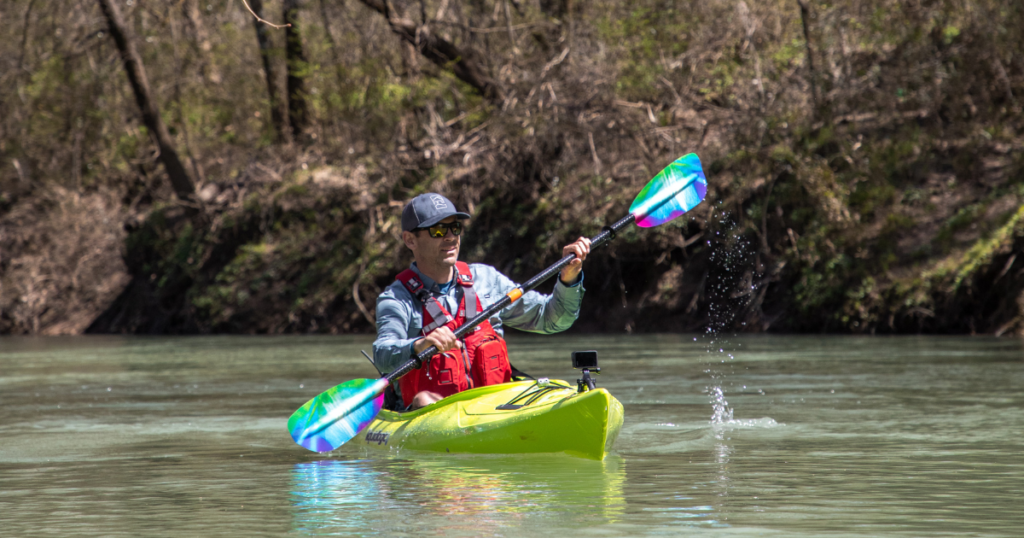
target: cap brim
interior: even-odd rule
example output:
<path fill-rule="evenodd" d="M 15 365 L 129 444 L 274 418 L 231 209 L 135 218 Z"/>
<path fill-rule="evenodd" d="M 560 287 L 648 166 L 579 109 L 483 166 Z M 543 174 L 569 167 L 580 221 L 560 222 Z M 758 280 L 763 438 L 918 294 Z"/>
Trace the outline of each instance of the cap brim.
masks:
<path fill-rule="evenodd" d="M 432 226 L 447 218 L 454 216 L 458 218 L 456 219 L 463 220 L 469 219 L 472 217 L 468 214 L 463 212 L 455 212 L 448 214 L 442 215 L 435 218 L 424 221 L 419 224 L 419 228 L 424 228 Z"/>

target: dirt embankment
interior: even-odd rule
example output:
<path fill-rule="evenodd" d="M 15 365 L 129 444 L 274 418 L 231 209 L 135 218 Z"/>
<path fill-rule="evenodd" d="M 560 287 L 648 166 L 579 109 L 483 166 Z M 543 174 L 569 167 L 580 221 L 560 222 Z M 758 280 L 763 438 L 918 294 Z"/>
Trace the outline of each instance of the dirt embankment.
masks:
<path fill-rule="evenodd" d="M 117 198 L 106 191 L 80 193 L 50 185 L 19 203 L 0 220 L 0 334 L 79 334 L 85 331 L 121 292 L 131 279 L 122 258 L 124 247 L 123 211 Z"/>

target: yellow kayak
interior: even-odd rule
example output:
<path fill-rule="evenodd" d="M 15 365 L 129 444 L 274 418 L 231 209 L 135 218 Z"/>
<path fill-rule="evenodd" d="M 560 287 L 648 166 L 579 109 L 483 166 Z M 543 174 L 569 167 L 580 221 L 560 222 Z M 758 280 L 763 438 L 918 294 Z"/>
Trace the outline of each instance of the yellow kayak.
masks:
<path fill-rule="evenodd" d="M 403 413 L 382 410 L 376 418 L 354 441 L 371 449 L 393 451 L 406 449 L 439 452 L 493 454 L 541 453 L 565 453 L 573 456 L 602 461 L 612 447 L 623 423 L 623 407 L 619 401 L 602 388 L 577 392 L 577 388 L 560 380 L 542 381 L 521 381 L 470 389 L 448 397 L 418 410 Z"/>

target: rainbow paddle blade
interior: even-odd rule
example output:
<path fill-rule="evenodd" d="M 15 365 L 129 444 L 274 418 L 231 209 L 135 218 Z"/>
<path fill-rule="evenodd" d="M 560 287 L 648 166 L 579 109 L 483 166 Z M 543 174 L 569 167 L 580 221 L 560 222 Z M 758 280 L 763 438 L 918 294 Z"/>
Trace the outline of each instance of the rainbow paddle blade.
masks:
<path fill-rule="evenodd" d="M 636 224 L 641 227 L 654 227 L 675 219 L 698 205 L 705 197 L 707 190 L 707 181 L 698 156 L 693 152 L 676 160 L 654 177 L 637 196 L 630 207 L 630 213 L 634 215 Z"/>
<path fill-rule="evenodd" d="M 354 437 L 375 418 L 383 406 L 385 389 L 389 383 L 385 378 L 375 380 L 357 379 L 340 384 L 322 393 L 309 401 L 301 407 L 289 418 L 288 427 L 294 441 L 307 449 L 317 452 L 327 452 L 337 448 Z"/>

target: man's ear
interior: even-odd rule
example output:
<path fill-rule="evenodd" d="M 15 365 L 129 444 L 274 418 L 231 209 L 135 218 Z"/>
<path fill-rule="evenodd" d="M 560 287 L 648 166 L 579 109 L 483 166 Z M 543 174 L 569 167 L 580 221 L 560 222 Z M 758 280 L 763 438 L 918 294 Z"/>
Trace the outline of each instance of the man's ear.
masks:
<path fill-rule="evenodd" d="M 409 250 L 414 250 L 415 243 L 416 237 L 414 233 L 409 231 L 402 231 L 402 237 L 403 241 Z"/>

